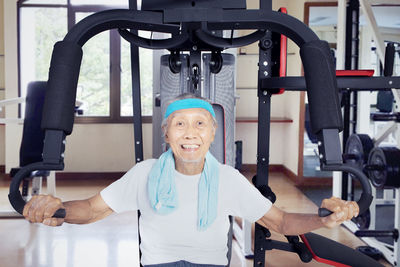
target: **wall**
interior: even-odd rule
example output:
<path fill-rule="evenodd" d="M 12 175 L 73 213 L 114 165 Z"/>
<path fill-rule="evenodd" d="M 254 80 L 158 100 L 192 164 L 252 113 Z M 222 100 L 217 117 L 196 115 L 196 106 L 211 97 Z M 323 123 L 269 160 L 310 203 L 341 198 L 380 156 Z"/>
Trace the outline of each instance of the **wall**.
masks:
<path fill-rule="evenodd" d="M 18 74 L 17 61 L 17 41 L 16 8 L 16 0 L 3 1 L 4 9 L 3 8 L 4 19 L 4 54 L 5 66 L 7 66 L 5 69 L 5 98 L 9 99 L 18 97 L 18 79 L 17 72 Z M 6 171 L 7 173 L 10 167 L 18 166 L 18 150 L 21 137 L 21 125 L 11 124 L 7 124 L 5 128 L 5 159 Z M 8 106 L 5 111 L 5 118 L 16 118 L 18 114 L 17 107 L 15 106 Z"/>
<path fill-rule="evenodd" d="M 5 97 L 5 92 L 4 87 L 5 89 L 4 72 L 4 23 L 3 18 L 4 20 L 3 13 L 3 0 L 0 0 L 0 100 L 3 100 Z M 5 126 L 0 124 L 0 166 L 4 166 L 5 164 Z M 5 114 L 4 109 L 0 112 L 0 118 L 4 118 Z"/>
<path fill-rule="evenodd" d="M 289 118 L 295 121 L 292 123 L 272 123 L 270 135 L 270 164 L 275 164 L 284 165 L 297 175 L 297 164 L 298 138 L 293 142 L 289 141 L 292 147 L 287 145 L 288 139 L 291 135 L 291 131 L 295 131 L 292 135 L 298 135 L 298 131 L 296 131 L 298 116 L 298 99 L 299 95 L 287 92 L 282 95 L 276 95 L 272 97 L 271 108 L 271 117 L 280 118 Z M 237 60 L 237 94 L 241 97 L 237 102 L 237 117 L 257 117 L 258 100 L 257 97 L 258 45 L 255 43 L 240 50 L 246 53 L 245 55 L 238 55 Z M 257 146 L 257 124 L 242 123 L 238 123 L 236 127 L 236 140 L 243 140 L 243 163 L 252 164 L 256 164 Z M 290 1 L 273 1 L 273 10 L 277 10 L 282 6 L 288 7 Z M 247 0 L 247 9 L 255 9 L 259 8 L 259 0 Z M 288 56 L 288 74 L 292 75 L 292 69 L 296 68 L 292 62 L 292 56 Z M 300 64 L 296 66 L 300 70 Z M 293 112 L 288 110 L 294 108 Z M 293 158 L 291 162 L 288 157 Z"/>
<path fill-rule="evenodd" d="M 133 132 L 133 126 L 129 124 L 75 124 L 73 134 L 67 138 L 66 160 L 66 171 L 75 172 L 114 171 L 125 171 L 134 163 Z M 273 123 L 271 127 L 271 139 L 270 164 L 283 164 L 297 175 L 298 146 L 299 93 L 287 92 L 279 96 L 273 96 L 272 105 L 272 117 L 284 117 L 293 119 L 294 123 Z M 237 102 L 237 117 L 257 117 L 256 77 L 257 73 L 257 56 L 250 54 L 246 56 L 238 56 L 237 83 L 238 88 L 237 93 L 241 97 Z M 17 76 L 16 0 L 9 0 L 4 2 L 4 19 L 6 27 L 4 28 L 5 42 L 6 65 L 5 76 L 6 98 L 18 97 Z M 257 124 L 239 123 L 236 128 L 236 140 L 244 140 L 243 163 L 256 164 Z M 18 165 L 18 150 L 21 137 L 22 125 L 10 125 L 6 126 L 5 137 L 6 170 Z M 301 67 L 297 46 L 289 41 L 288 75 L 300 75 Z M 290 14 L 303 19 L 303 1 L 281 1 L 273 1 L 273 9 L 277 10 L 280 6 L 287 6 Z M 144 154 L 145 158 L 151 157 L 151 138 L 146 138 L 144 142 Z M 11 107 L 6 109 L 6 117 L 17 117 L 17 107 Z M 144 138 L 151 137 L 151 125 L 144 124 L 143 131 Z M 258 1 L 250 0 L 247 8 L 258 8 Z"/>
<path fill-rule="evenodd" d="M 65 171 L 78 172 L 116 172 L 128 170 L 134 163 L 134 143 L 133 124 L 75 124 L 73 133 L 67 137 L 67 142 L 65 154 Z M 152 148 L 152 128 L 151 124 L 143 124 L 143 138 L 144 158 L 151 158 Z"/>

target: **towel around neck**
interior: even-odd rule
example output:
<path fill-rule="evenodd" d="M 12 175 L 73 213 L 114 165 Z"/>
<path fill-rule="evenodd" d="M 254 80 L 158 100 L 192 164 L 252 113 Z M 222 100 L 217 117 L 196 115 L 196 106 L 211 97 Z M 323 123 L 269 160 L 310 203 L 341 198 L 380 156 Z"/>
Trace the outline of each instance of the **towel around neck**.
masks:
<path fill-rule="evenodd" d="M 175 170 L 175 163 L 173 154 L 171 148 L 168 151 L 164 152 L 154 164 L 149 174 L 148 181 L 148 193 L 151 206 L 158 214 L 168 214 L 174 211 L 178 206 L 178 199 L 174 176 Z M 213 155 L 209 152 L 207 152 L 204 166 L 200 178 L 198 188 L 198 230 L 206 230 L 213 222 L 217 216 L 219 175 L 219 163 Z"/>

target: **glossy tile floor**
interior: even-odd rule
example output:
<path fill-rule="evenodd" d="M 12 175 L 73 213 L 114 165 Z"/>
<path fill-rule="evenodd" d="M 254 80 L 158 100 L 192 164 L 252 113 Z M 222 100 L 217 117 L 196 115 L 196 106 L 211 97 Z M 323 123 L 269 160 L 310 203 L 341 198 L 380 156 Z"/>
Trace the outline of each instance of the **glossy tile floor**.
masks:
<path fill-rule="evenodd" d="M 32 224 L 22 219 L 0 219 L 0 267 L 7 267 L 101 267 L 134 267 L 139 266 L 137 227 L 137 220 L 135 212 L 120 214 L 114 214 L 103 220 L 89 225 L 75 225 L 65 224 L 60 227 L 53 228 L 37 224 Z M 283 209 L 294 212 L 317 212 L 317 207 L 294 186 L 292 182 L 281 174 L 275 173 L 270 176 L 270 185 L 278 197 L 276 204 Z M 98 181 L 57 181 L 57 195 L 64 200 L 81 199 L 89 197 L 96 193 L 109 184 L 110 180 L 100 180 Z M 266 252 L 267 266 L 328 266 L 314 261 L 307 264 L 302 263 L 296 254 L 274 250 Z M 322 229 L 315 232 L 352 247 L 364 244 L 342 226 L 332 230 Z M 240 246 L 234 241 L 231 267 L 248 267 L 253 266 L 253 262 L 242 257 Z M 7 198 L 8 190 L 8 182 L 0 177 L 0 210 L 10 209 Z M 273 239 L 285 241 L 283 236 L 273 233 Z"/>

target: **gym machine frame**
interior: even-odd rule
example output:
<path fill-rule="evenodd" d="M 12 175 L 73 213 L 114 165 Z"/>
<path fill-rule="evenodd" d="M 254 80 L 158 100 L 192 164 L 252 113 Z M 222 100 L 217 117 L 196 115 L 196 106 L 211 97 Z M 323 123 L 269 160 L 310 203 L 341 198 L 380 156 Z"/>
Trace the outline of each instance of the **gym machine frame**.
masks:
<path fill-rule="evenodd" d="M 351 173 L 360 181 L 364 190 L 358 202 L 361 213 L 367 209 L 372 199 L 370 186 L 364 174 L 351 166 L 343 164 L 340 146 L 339 133 L 342 129 L 342 120 L 339 102 L 335 72 L 328 44 L 317 37 L 314 32 L 300 21 L 286 14 L 272 11 L 272 0 L 260 1 L 260 10 L 247 10 L 244 0 L 219 1 L 189 1 L 185 2 L 169 1 L 158 3 L 150 1 L 142 1 L 142 10 L 129 9 L 109 10 L 96 13 L 83 19 L 70 30 L 63 40 L 55 44 L 51 61 L 48 84 L 42 122 L 42 127 L 45 131 L 43 154 L 43 161 L 24 166 L 11 181 L 9 197 L 11 204 L 21 214 L 25 203 L 19 190 L 20 182 L 33 170 L 64 170 L 65 137 L 72 133 L 77 84 L 82 55 L 82 47 L 90 38 L 103 31 L 118 28 L 121 36 L 131 42 L 132 58 L 138 60 L 137 47 L 156 49 L 168 49 L 172 55 L 184 51 L 190 52 L 191 85 L 194 93 L 200 94 L 201 88 L 200 78 L 201 74 L 201 51 L 210 51 L 218 55 L 224 49 L 244 46 L 258 41 L 260 46 L 258 80 L 258 123 L 257 174 L 254 180 L 255 186 L 264 194 L 268 185 L 270 114 L 271 96 L 286 86 L 273 87 L 269 83 L 271 79 L 271 64 L 262 64 L 271 62 L 271 32 L 283 34 L 292 40 L 299 46 L 305 74 L 305 81 L 309 98 L 312 128 L 318 139 L 321 169 L 331 171 L 343 171 Z M 257 224 L 255 232 L 255 249 L 254 266 L 265 266 L 265 249 L 280 249 L 295 252 L 304 260 L 303 253 L 297 237 L 288 237 L 289 244 L 267 239 L 270 235 L 269 231 Z M 141 161 L 143 152 L 141 128 L 139 72 L 137 61 L 132 60 L 135 140 L 136 162 Z M 139 30 L 162 32 L 171 34 L 171 38 L 159 40 L 146 39 L 135 34 Z M 217 33 L 224 30 L 233 30 L 248 29 L 256 31 L 246 36 L 226 38 L 220 37 Z M 328 216 L 331 212 L 325 209 L 319 209 L 319 216 Z M 57 217 L 65 217 L 65 210 L 60 209 L 53 215 Z"/>

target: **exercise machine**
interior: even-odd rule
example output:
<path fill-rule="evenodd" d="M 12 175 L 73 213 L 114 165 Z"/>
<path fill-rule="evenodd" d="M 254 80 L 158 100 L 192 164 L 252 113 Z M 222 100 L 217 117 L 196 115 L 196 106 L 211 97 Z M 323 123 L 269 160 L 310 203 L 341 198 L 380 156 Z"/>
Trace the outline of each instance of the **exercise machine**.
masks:
<path fill-rule="evenodd" d="M 82 56 L 82 47 L 90 38 L 103 31 L 118 28 L 121 35 L 131 43 L 132 83 L 136 163 L 143 160 L 143 148 L 141 128 L 140 93 L 137 47 L 143 47 L 153 49 L 168 49 L 171 53 L 168 59 L 171 71 L 176 72 L 182 65 L 182 51 L 190 56 L 187 60 L 188 72 L 186 81 L 190 92 L 201 96 L 203 88 L 202 76 L 205 71 L 202 62 L 202 52 L 209 51 L 210 62 L 206 67 L 212 72 L 218 73 L 218 62 L 222 58 L 221 51 L 250 44 L 255 42 L 259 42 L 258 108 L 257 173 L 254 184 L 264 195 L 268 194 L 269 138 L 271 96 L 281 92 L 286 86 L 278 81 L 289 82 L 288 78 L 277 78 L 279 86 L 271 85 L 272 78 L 272 32 L 283 34 L 299 45 L 305 76 L 300 78 L 306 83 L 310 106 L 311 127 L 318 140 L 320 162 L 322 170 L 350 172 L 359 180 L 365 190 L 358 201 L 361 213 L 367 209 L 372 199 L 370 186 L 364 174 L 356 168 L 343 163 L 340 145 L 339 133 L 342 129 L 342 119 L 338 94 L 335 69 L 328 44 L 317 37 L 314 32 L 297 19 L 281 12 L 272 11 L 272 1 L 260 1 L 260 9 L 248 11 L 244 0 L 226 1 L 160 1 L 150 0 L 142 2 L 142 10 L 136 10 L 136 1 L 130 1 L 130 9 L 110 10 L 95 13 L 82 20 L 71 29 L 62 41 L 56 43 L 53 51 L 47 85 L 42 124 L 45 134 L 42 160 L 25 166 L 18 171 L 11 182 L 9 198 L 14 208 L 21 214 L 25 203 L 19 190 L 20 182 L 33 170 L 63 170 L 64 164 L 65 138 L 72 133 L 74 118 L 74 108 L 77 84 Z M 310 252 L 317 260 L 323 257 L 315 247 L 322 238 L 304 235 L 304 243 L 294 241 L 286 247 L 276 242 L 268 242 L 269 231 L 256 224 L 254 266 L 265 266 L 265 250 L 274 248 L 289 250 L 302 255 L 296 243 L 308 244 Z M 353 254 L 345 259 L 332 254 L 329 261 L 356 266 L 367 266 L 360 263 L 368 261 L 368 266 L 379 266 L 379 264 L 365 256 Z M 164 39 L 149 39 L 141 37 L 135 33 L 139 30 L 165 33 L 171 36 Z M 235 37 L 233 31 L 249 28 L 253 33 L 240 37 Z M 65 217 L 65 210 L 60 209 L 53 215 L 57 217 Z M 319 209 L 320 216 L 328 216 L 331 212 L 324 209 Z M 232 35 L 225 37 L 221 31 L 230 31 Z M 353 264 L 355 258 L 360 264 Z M 335 242 L 335 246 L 343 247 Z"/>

